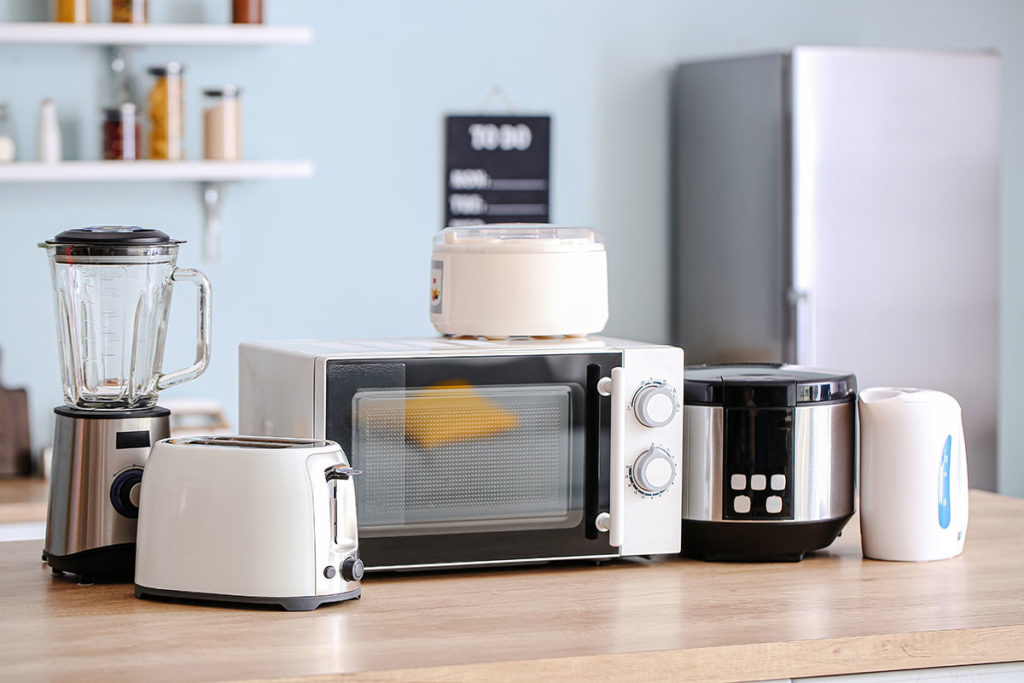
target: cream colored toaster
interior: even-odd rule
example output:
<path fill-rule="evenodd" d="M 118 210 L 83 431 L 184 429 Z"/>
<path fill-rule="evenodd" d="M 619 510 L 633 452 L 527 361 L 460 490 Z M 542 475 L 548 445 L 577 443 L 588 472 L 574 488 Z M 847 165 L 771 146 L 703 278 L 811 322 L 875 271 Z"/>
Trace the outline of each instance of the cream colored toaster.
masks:
<path fill-rule="evenodd" d="M 341 447 L 331 441 L 248 436 L 218 436 L 163 439 L 155 444 L 146 463 L 141 486 L 137 536 L 135 596 L 281 605 L 286 610 L 312 610 L 321 604 L 360 597 L 363 566 L 358 556 L 357 521 L 352 469 Z"/>

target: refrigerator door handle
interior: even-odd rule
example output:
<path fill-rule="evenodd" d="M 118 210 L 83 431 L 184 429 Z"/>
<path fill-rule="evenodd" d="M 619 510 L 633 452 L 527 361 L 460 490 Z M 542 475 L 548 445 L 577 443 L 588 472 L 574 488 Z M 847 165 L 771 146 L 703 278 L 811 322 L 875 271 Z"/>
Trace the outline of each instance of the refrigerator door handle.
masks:
<path fill-rule="evenodd" d="M 789 307 L 792 323 L 789 330 L 791 337 L 787 342 L 787 348 L 788 362 L 805 365 L 814 365 L 816 361 L 816 351 L 815 347 L 816 329 L 812 304 L 812 296 L 810 290 L 794 287 L 790 287 L 787 293 L 787 302 Z"/>

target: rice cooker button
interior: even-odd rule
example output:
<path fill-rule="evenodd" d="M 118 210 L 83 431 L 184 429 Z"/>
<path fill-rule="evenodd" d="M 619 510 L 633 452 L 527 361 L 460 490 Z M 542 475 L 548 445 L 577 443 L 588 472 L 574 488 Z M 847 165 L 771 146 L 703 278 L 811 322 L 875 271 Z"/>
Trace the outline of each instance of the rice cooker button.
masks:
<path fill-rule="evenodd" d="M 779 491 L 784 490 L 786 486 L 786 478 L 784 474 L 772 474 L 770 481 L 770 485 L 772 490 Z"/>
<path fill-rule="evenodd" d="M 638 421 L 645 426 L 652 428 L 663 427 L 670 424 L 678 411 L 678 401 L 675 390 L 669 385 L 662 382 L 658 382 L 643 387 L 637 392 L 634 402 L 634 412 Z"/>
<path fill-rule="evenodd" d="M 746 487 L 746 476 L 742 474 L 733 474 L 730 479 L 730 483 L 731 489 L 736 490 L 744 490 Z"/>
<path fill-rule="evenodd" d="M 756 474 L 751 476 L 750 482 L 751 484 L 751 488 L 758 491 L 765 490 L 767 484 L 767 480 L 765 475 L 761 474 Z"/>
<path fill-rule="evenodd" d="M 778 496 L 769 496 L 766 501 L 766 511 L 771 514 L 775 514 L 781 512 L 783 504 L 782 498 Z"/>
<path fill-rule="evenodd" d="M 748 496 L 742 495 L 737 495 L 733 501 L 733 508 L 736 513 L 743 514 L 749 513 L 751 508 L 751 500 Z"/>

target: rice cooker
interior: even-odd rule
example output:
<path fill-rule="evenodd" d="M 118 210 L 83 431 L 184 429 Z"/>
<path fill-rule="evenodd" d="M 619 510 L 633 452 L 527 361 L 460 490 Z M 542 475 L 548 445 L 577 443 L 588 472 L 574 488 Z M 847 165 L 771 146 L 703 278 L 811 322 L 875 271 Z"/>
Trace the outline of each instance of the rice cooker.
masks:
<path fill-rule="evenodd" d="M 682 552 L 705 560 L 800 561 L 805 553 L 831 545 L 854 513 L 856 378 L 850 373 L 784 364 L 751 363 L 690 366 L 685 370 L 682 527 Z"/>

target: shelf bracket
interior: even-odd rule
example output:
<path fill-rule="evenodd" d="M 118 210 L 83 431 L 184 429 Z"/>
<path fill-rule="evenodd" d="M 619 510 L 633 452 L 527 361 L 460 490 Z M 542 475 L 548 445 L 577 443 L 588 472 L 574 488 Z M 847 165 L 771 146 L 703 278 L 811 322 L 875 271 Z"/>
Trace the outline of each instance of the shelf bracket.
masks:
<path fill-rule="evenodd" d="M 204 211 L 203 242 L 203 252 L 204 260 L 208 262 L 217 262 L 220 258 L 220 247 L 222 227 L 222 207 L 224 191 L 224 183 L 208 181 L 201 183 L 200 188 Z"/>

